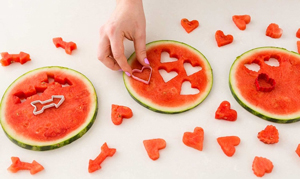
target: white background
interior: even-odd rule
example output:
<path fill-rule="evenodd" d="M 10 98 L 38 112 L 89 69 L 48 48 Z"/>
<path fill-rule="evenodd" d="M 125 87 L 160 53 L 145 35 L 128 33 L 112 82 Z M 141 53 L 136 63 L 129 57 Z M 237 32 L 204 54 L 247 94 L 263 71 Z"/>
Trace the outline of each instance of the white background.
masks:
<path fill-rule="evenodd" d="M 155 113 L 141 106 L 130 97 L 124 86 L 121 72 L 115 72 L 106 68 L 96 57 L 100 26 L 105 23 L 115 8 L 115 0 L 96 0 L 82 1 L 66 0 L 62 1 L 56 0 L 47 1 L 33 0 L 0 0 L 0 51 L 12 53 L 28 52 L 33 60 L 23 65 L 17 63 L 6 67 L 0 66 L 0 95 L 2 96 L 9 85 L 18 77 L 28 71 L 39 67 L 55 65 L 68 67 L 76 70 L 86 75 L 93 83 L 97 92 L 99 100 L 98 116 L 92 128 L 81 138 L 71 144 L 55 150 L 42 152 L 26 150 L 14 144 L 0 130 L 0 175 L 1 179 L 20 178 L 109 178 L 115 179 L 126 178 L 173 178 L 256 178 L 251 169 L 252 162 L 255 156 L 262 156 L 271 160 L 274 165 L 273 173 L 264 175 L 264 178 L 300 178 L 300 159 L 295 152 L 297 146 L 300 142 L 300 123 L 286 124 L 276 124 L 261 119 L 253 115 L 241 107 L 232 96 L 228 84 L 228 76 L 230 67 L 237 56 L 250 49 L 262 46 L 274 46 L 283 47 L 289 50 L 297 51 L 295 34 L 300 26 L 300 0 L 155 0 L 144 0 L 144 6 L 147 22 L 147 42 L 166 39 L 181 41 L 191 45 L 203 53 L 209 61 L 213 70 L 214 80 L 212 91 L 204 102 L 194 109 L 190 111 L 174 115 Z M 7 171 L 11 163 L 10 156 L 18 156 L 22 160 L 28 162 L 35 160 L 42 164 L 45 170 L 32 177 L 27 170 L 14 174 Z M 184 132 L 193 130 L 197 125 L 205 130 L 204 146 L 203 151 L 198 151 L 184 145 L 181 140 Z M 109 146 L 117 149 L 116 155 L 104 161 L 102 168 L 92 174 L 88 173 L 88 161 L 95 158 L 100 152 L 100 147 L 105 141 Z M 168 146 L 160 152 L 160 158 L 154 162 L 148 157 L 143 145 L 142 140 L 151 138 L 162 138 L 166 140 Z M 241 144 L 237 146 L 235 155 L 230 158 L 225 155 L 216 141 L 218 136 L 238 135 L 241 139 Z M 119 126 L 115 126 L 110 119 L 111 104 L 116 104 L 128 106 L 133 110 L 134 115 L 131 119 L 127 119 Z M 238 119 L 234 122 L 223 121 L 214 119 L 214 114 L 218 106 L 224 100 L 228 100 L 238 113 Z M 270 124 L 274 124 L 278 128 L 280 135 L 279 143 L 272 145 L 266 145 L 257 139 L 257 133 Z M 63 49 L 56 49 L 52 42 L 52 37 L 61 37 L 65 40 L 77 43 L 78 48 L 71 56 L 66 54 Z M 232 34 L 234 38 L 234 43 L 218 48 L 213 34 L 218 30 L 223 30 L 225 34 Z M 232 21 L 232 15 L 249 14 L 252 18 L 245 31 L 239 30 Z M 265 30 L 270 23 L 276 23 L 284 30 L 281 39 L 273 39 L 265 36 Z M 200 26 L 190 34 L 186 33 L 179 23 L 182 18 L 195 19 L 199 20 Z M 132 44 L 125 41 L 127 58 L 133 51 Z"/>

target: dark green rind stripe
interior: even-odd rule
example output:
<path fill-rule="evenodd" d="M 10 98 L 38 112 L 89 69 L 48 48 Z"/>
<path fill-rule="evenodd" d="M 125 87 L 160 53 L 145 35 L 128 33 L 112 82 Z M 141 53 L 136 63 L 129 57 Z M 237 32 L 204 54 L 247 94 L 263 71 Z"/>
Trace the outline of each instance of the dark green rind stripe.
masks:
<path fill-rule="evenodd" d="M 242 56 L 252 52 L 255 53 L 255 50 L 258 50 L 263 48 L 270 49 L 270 48 L 283 50 L 289 52 L 287 53 L 292 53 L 299 56 L 299 54 L 295 52 L 286 50 L 285 48 L 275 47 L 269 46 L 265 46 L 267 47 L 260 47 L 252 49 L 246 52 L 245 52 L 236 58 L 230 69 L 229 78 L 229 84 L 230 90 L 233 96 L 240 105 L 249 112 L 256 116 L 257 116 L 265 120 L 277 123 L 287 124 L 288 123 L 293 123 L 299 121 L 300 121 L 300 116 L 295 118 L 283 119 L 281 119 L 266 115 L 258 112 L 248 106 L 239 99 L 234 90 L 232 86 L 231 79 L 231 75 L 232 69 L 234 65 Z"/>
<path fill-rule="evenodd" d="M 153 41 L 146 44 L 146 47 L 153 44 L 162 42 L 171 43 L 175 43 L 180 44 L 186 46 L 191 49 L 192 49 L 203 56 L 206 61 L 208 65 L 209 69 L 211 69 L 211 77 L 212 82 L 206 96 L 197 104 L 189 108 L 186 108 L 182 110 L 178 111 L 166 111 L 155 108 L 148 105 L 142 102 L 130 92 L 127 85 L 125 81 L 125 73 L 123 73 L 123 80 L 126 88 L 131 97 L 140 104 L 148 109 L 149 109 L 155 112 L 166 114 L 176 114 L 188 111 L 194 108 L 203 102 L 207 97 L 209 95 L 213 85 L 213 71 L 207 59 L 200 51 L 193 47 L 185 43 L 173 40 L 159 40 L 157 41 Z M 135 52 L 131 54 L 131 55 L 128 59 L 129 62 L 133 57 L 135 54 Z"/>
<path fill-rule="evenodd" d="M 79 132 L 75 135 L 61 142 L 57 143 L 54 140 L 53 144 L 47 145 L 35 145 L 27 144 L 17 140 L 8 134 L 5 129 L 1 122 L 0 118 L 0 123 L 6 135 L 12 142 L 21 147 L 27 149 L 37 151 L 43 151 L 56 149 L 64 146 L 69 144 L 82 137 L 92 126 L 95 121 L 98 111 L 98 98 L 94 87 L 90 80 L 84 75 L 81 73 L 72 69 L 64 67 L 58 66 L 46 66 L 48 67 L 43 67 L 32 70 L 25 73 L 19 77 L 14 81 L 10 85 L 5 92 L 1 100 L 0 107 L 0 114 L 1 112 L 1 108 L 2 100 L 4 99 L 5 95 L 12 85 L 22 77 L 28 74 L 37 70 L 48 68 L 57 68 L 66 69 L 77 73 L 81 75 L 90 83 L 93 88 L 95 96 L 95 100 L 96 102 L 94 115 L 86 127 Z"/>

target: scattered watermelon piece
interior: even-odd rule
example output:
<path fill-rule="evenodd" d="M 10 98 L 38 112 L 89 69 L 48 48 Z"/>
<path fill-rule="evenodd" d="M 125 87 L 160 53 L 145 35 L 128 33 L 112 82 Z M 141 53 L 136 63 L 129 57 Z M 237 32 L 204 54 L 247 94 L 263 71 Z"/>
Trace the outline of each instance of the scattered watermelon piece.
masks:
<path fill-rule="evenodd" d="M 266 173 L 271 173 L 273 169 L 273 164 L 269 159 L 261 157 L 257 157 L 257 155 L 254 159 L 252 166 L 252 169 L 255 175 L 259 177 L 265 176 L 263 175 Z"/>
<path fill-rule="evenodd" d="M 229 77 L 230 90 L 233 96 L 241 106 L 253 114 L 266 120 L 279 123 L 292 123 L 300 120 L 300 95 L 294 95 L 299 93 L 299 74 L 295 73 L 300 70 L 300 54 L 282 48 L 274 47 L 259 47 L 248 51 L 237 57 L 231 67 Z M 255 84 L 256 79 L 260 73 L 268 74 L 270 78 L 276 79 L 276 87 L 270 92 L 262 92 L 257 90 Z M 259 71 L 255 71 L 247 68 L 246 65 L 252 65 L 254 64 L 259 66 Z M 277 66 L 271 66 L 267 63 L 270 59 L 277 60 L 279 65 Z"/>
<path fill-rule="evenodd" d="M 299 38 L 300 38 L 300 28 L 299 28 L 296 33 L 296 37 Z"/>
<path fill-rule="evenodd" d="M 189 21 L 188 19 L 184 18 L 181 20 L 181 24 L 183 28 L 184 28 L 187 33 L 190 33 L 191 32 L 199 26 L 199 22 L 196 20 Z"/>
<path fill-rule="evenodd" d="M 154 139 L 144 140 L 143 143 L 148 155 L 152 160 L 156 160 L 160 157 L 159 150 L 164 149 L 166 146 L 166 141 L 164 139 L 158 138 L 156 139 Z"/>
<path fill-rule="evenodd" d="M 236 136 L 224 136 L 226 137 L 221 137 L 217 138 L 217 141 L 221 147 L 221 148 L 225 154 L 229 157 L 233 156 L 236 150 L 235 151 L 235 146 L 239 145 L 240 143 L 240 138 Z"/>
<path fill-rule="evenodd" d="M 215 38 L 218 46 L 219 47 L 232 43 L 234 38 L 233 37 L 233 36 L 229 34 L 227 35 L 224 34 L 223 31 L 219 30 L 217 30 L 215 34 Z"/>
<path fill-rule="evenodd" d="M 63 67 L 52 66 L 39 68 L 28 72 L 21 76 L 12 83 L 5 92 L 2 98 L 0 106 L 0 122 L 4 131 L 10 140 L 21 147 L 32 150 L 49 150 L 61 147 L 71 143 L 85 134 L 92 126 L 96 118 L 98 107 L 96 92 L 91 82 L 83 74 L 71 69 Z M 37 115 L 34 114 L 34 108 L 31 103 L 35 101 L 44 101 L 49 99 L 54 95 L 63 95 L 65 99 L 62 105 L 58 108 L 50 108 L 46 110 L 41 114 Z M 53 103 L 57 103 L 59 99 L 55 99 Z"/>
<path fill-rule="evenodd" d="M 300 144 L 298 144 L 296 151 L 295 151 L 300 158 Z"/>
<path fill-rule="evenodd" d="M 115 154 L 116 150 L 115 148 L 109 148 L 107 144 L 108 143 L 104 143 L 101 147 L 101 152 L 94 160 L 90 159 L 89 162 L 88 170 L 90 174 L 91 173 L 92 173 L 102 168 L 100 167 L 102 166 L 100 166 L 104 160 L 108 157 L 112 157 Z"/>
<path fill-rule="evenodd" d="M 30 55 L 24 52 L 20 52 L 19 54 L 10 54 L 7 52 L 2 52 L 1 54 L 2 60 L 1 58 L 0 62 L 2 66 L 7 66 L 11 64 L 12 63 L 17 62 L 23 65 L 25 63 L 29 61 L 31 61 L 30 56 Z"/>
<path fill-rule="evenodd" d="M 201 103 L 208 95 L 211 89 L 213 80 L 212 70 L 209 63 L 203 54 L 202 54 L 196 49 L 184 43 L 170 40 L 153 41 L 146 45 L 147 57 L 150 63 L 152 69 L 152 73 L 149 84 L 142 83 L 130 77 L 123 73 L 123 78 L 125 86 L 129 93 L 138 103 L 151 110 L 163 113 L 180 113 L 192 109 Z M 191 87 L 200 91 L 194 94 L 181 94 L 182 84 L 187 81 L 191 82 Z M 128 62 L 132 69 L 141 69 L 142 66 L 137 59 L 135 53 L 133 53 L 128 60 Z M 179 75 L 166 82 L 165 82 L 159 71 L 159 70 L 163 69 L 168 72 L 173 71 Z M 186 73 L 184 65 L 185 63 L 189 63 L 194 67 L 201 66 L 201 70 L 189 75 Z M 168 63 L 161 62 L 161 56 L 163 52 L 168 52 L 171 58 L 175 58 L 178 60 Z M 144 79 L 149 79 L 149 73 L 139 73 L 139 78 Z"/>
<path fill-rule="evenodd" d="M 231 105 L 230 104 L 228 101 L 223 101 L 220 105 L 215 113 L 215 118 L 217 119 L 221 119 L 229 121 L 236 121 L 237 117 L 237 112 L 235 110 L 230 108 Z"/>
<path fill-rule="evenodd" d="M 133 115 L 132 111 L 129 107 L 123 106 L 112 104 L 111 112 L 111 116 L 112 122 L 116 125 L 120 125 L 122 122 L 124 117 L 125 118 L 131 118 Z"/>
<path fill-rule="evenodd" d="M 68 42 L 62 41 L 64 40 L 60 37 L 55 37 L 57 38 L 53 38 L 53 42 L 56 47 L 57 48 L 61 47 L 61 48 L 65 49 L 65 52 L 70 55 L 71 55 L 73 50 L 77 49 L 77 47 L 76 43 L 72 42 Z"/>
<path fill-rule="evenodd" d="M 260 73 L 256 79 L 255 80 L 255 84 L 257 91 L 268 92 L 272 91 L 275 87 L 276 82 L 275 81 L 275 80 L 271 78 L 270 79 L 268 75 L 264 73 Z"/>
<path fill-rule="evenodd" d="M 273 23 L 272 23 L 267 27 L 266 31 L 266 35 L 272 38 L 280 38 L 282 36 L 283 30 L 280 28 L 279 27 L 277 24 Z"/>
<path fill-rule="evenodd" d="M 10 172 L 15 173 L 19 171 L 20 170 L 28 170 L 31 172 L 29 173 L 33 175 L 35 174 L 45 169 L 44 168 L 41 164 L 40 164 L 34 160 L 32 161 L 34 162 L 30 163 L 20 161 L 19 157 L 11 157 L 12 164 L 11 165 L 8 169 Z"/>
<path fill-rule="evenodd" d="M 297 41 L 297 48 L 299 55 L 300 53 L 300 41 Z"/>
<path fill-rule="evenodd" d="M 265 129 L 260 132 L 259 131 L 257 138 L 258 136 L 259 140 L 267 144 L 271 144 L 278 143 L 279 141 L 279 133 L 276 127 L 272 125 L 267 125 Z"/>
<path fill-rule="evenodd" d="M 204 130 L 200 127 L 196 127 L 194 130 L 194 132 L 185 132 L 183 136 L 183 138 L 182 140 L 185 145 L 193 148 L 197 150 L 202 151 L 203 149 L 204 132 Z"/>
<path fill-rule="evenodd" d="M 250 15 L 236 15 L 232 16 L 232 19 L 236 26 L 241 30 L 245 30 L 246 28 L 246 24 L 248 24 L 251 20 L 251 19 Z"/>

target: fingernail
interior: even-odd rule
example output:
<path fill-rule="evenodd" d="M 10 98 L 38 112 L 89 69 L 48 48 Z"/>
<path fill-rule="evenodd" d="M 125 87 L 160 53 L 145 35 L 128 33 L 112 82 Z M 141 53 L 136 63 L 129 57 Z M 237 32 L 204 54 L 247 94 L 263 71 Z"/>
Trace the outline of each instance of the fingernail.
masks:
<path fill-rule="evenodd" d="M 126 75 L 130 77 L 132 75 L 128 72 L 125 72 Z"/>
<path fill-rule="evenodd" d="M 149 62 L 147 58 L 146 59 L 145 57 L 144 62 L 149 65 Z"/>
<path fill-rule="evenodd" d="M 120 69 L 118 71 L 122 72 L 124 70 Z"/>

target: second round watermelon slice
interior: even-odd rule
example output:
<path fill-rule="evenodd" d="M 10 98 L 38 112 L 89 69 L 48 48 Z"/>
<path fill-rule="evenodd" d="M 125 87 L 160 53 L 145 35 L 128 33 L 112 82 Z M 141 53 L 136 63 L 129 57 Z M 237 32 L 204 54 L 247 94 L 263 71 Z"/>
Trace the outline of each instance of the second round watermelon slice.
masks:
<path fill-rule="evenodd" d="M 146 45 L 147 57 L 150 63 L 152 70 L 151 78 L 148 85 L 124 74 L 123 77 L 126 88 L 132 97 L 142 105 L 156 112 L 169 113 L 180 113 L 192 109 L 201 103 L 207 96 L 212 88 L 213 76 L 211 66 L 203 54 L 196 49 L 184 43 L 170 40 L 153 41 Z M 181 94 L 181 90 L 182 84 L 187 81 L 191 83 L 191 88 L 199 89 L 199 92 L 195 94 Z M 169 81 L 165 82 L 158 70 L 164 70 L 168 73 L 174 71 L 178 75 Z M 128 62 L 133 69 L 142 69 L 142 67 L 137 60 L 135 52 L 129 58 Z M 189 63 L 192 67 L 200 66 L 201 70 L 195 73 L 188 75 L 184 67 L 184 63 Z M 161 54 L 166 51 L 170 57 L 178 59 L 176 61 L 168 62 L 161 62 Z M 147 81 L 150 72 L 146 73 L 142 72 L 139 77 L 146 81 Z"/>

